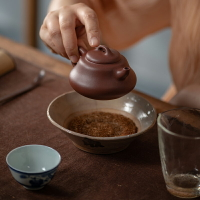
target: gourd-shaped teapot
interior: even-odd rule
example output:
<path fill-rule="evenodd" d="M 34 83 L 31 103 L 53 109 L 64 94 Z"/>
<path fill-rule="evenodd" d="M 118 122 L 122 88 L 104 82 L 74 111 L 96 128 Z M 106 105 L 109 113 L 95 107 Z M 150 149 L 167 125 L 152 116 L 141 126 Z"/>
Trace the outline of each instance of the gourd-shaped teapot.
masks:
<path fill-rule="evenodd" d="M 128 93 L 135 87 L 136 81 L 136 76 L 134 72 L 130 67 L 125 57 L 120 54 L 119 52 L 104 45 L 100 45 L 100 46 L 88 51 L 81 47 L 79 49 L 80 54 L 80 58 L 78 62 L 71 71 L 69 76 L 69 80 L 71 85 L 73 89 L 82 95 L 91 99 L 104 100 L 116 99 Z"/>

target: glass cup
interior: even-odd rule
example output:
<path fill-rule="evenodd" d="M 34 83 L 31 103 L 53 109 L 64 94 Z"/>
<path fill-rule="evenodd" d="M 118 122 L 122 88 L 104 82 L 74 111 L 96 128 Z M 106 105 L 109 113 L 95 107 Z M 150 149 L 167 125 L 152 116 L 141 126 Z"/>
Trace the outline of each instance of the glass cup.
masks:
<path fill-rule="evenodd" d="M 186 108 L 177 108 L 179 109 L 170 110 L 159 114 L 157 121 L 158 127 L 159 148 L 163 174 L 165 181 L 167 189 L 172 195 L 182 198 L 194 198 L 200 196 L 200 109 Z"/>

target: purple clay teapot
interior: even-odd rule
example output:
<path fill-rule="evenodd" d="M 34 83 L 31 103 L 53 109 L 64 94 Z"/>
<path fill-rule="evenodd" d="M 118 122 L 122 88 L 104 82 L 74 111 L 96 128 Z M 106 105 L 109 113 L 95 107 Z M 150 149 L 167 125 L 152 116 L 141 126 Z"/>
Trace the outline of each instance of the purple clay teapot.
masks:
<path fill-rule="evenodd" d="M 81 56 L 78 62 L 71 71 L 69 76 L 69 80 L 71 85 L 75 91 L 84 96 L 92 99 L 103 100 L 109 100 L 118 98 L 128 93 L 135 87 L 136 83 L 136 76 L 134 72 L 130 67 L 125 57 L 121 55 L 118 51 L 111 49 L 103 45 L 101 45 L 96 48 L 88 51 L 81 47 L 80 46 L 79 51 Z"/>

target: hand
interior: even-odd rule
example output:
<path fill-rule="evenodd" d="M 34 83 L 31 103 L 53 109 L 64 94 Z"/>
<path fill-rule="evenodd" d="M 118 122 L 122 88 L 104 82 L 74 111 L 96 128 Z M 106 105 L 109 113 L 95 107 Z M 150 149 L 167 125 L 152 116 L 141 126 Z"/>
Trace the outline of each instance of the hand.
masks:
<path fill-rule="evenodd" d="M 46 45 L 51 49 L 53 53 L 56 53 L 71 60 L 73 63 L 77 63 L 79 59 L 79 55 L 78 48 L 80 46 L 86 49 L 100 45 L 100 32 L 98 19 L 96 14 L 94 10 L 93 10 L 85 4 L 80 3 L 69 6 L 64 6 L 57 10 L 52 11 L 48 13 L 41 27 L 40 32 L 40 36 Z"/>

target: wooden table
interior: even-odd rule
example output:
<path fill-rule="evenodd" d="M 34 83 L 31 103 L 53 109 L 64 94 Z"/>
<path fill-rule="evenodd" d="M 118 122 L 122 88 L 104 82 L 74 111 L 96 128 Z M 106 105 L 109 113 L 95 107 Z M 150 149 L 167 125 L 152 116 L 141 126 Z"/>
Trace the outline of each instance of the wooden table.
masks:
<path fill-rule="evenodd" d="M 67 78 L 72 67 L 68 64 L 48 56 L 37 50 L 12 41 L 0 36 L 0 48 L 4 49 L 10 53 L 16 61 L 18 72 L 13 72 L 0 79 L 0 96 L 3 89 L 7 90 L 7 83 L 14 81 L 26 83 L 33 76 L 42 68 L 47 69 L 47 81 L 41 86 L 26 94 L 17 98 L 10 102 L 0 107 L 0 192 L 0 200 L 19 199 L 21 200 L 26 199 L 50 199 L 101 200 L 105 199 L 112 200 L 118 199 L 123 200 L 145 200 L 154 199 L 170 200 L 177 199 L 167 192 L 161 170 L 157 138 L 157 129 L 156 125 L 146 133 L 140 136 L 125 150 L 116 154 L 106 155 L 95 155 L 83 152 L 75 147 L 68 138 L 50 123 L 46 116 L 46 110 L 48 105 L 54 98 L 63 93 L 72 90 L 70 86 Z M 28 191 L 14 181 L 5 162 L 5 158 L 8 152 L 17 147 L 23 145 L 36 143 L 51 146 L 61 153 L 62 161 L 54 178 L 46 187 L 39 191 Z M 175 107 L 138 91 L 132 91 L 149 100 L 148 101 L 154 106 L 158 113 Z M 16 83 L 9 83 L 8 93 L 15 87 Z"/>

